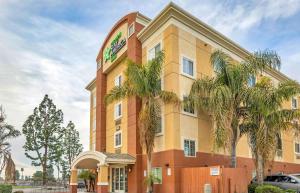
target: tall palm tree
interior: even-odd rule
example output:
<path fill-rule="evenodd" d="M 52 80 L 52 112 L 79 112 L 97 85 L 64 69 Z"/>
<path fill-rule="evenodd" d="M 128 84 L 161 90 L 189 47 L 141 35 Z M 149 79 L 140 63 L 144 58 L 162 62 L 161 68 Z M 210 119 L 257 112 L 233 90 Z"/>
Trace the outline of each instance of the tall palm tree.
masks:
<path fill-rule="evenodd" d="M 239 128 L 239 124 L 245 115 L 245 108 L 243 104 L 248 85 L 248 82 L 250 78 L 266 68 L 275 68 L 280 67 L 280 59 L 275 52 L 266 50 L 267 51 L 257 52 L 252 55 L 248 56 L 244 62 L 236 62 L 227 54 L 217 49 L 211 56 L 210 60 L 216 74 L 214 77 L 204 77 L 195 81 L 192 86 L 189 98 L 185 102 L 186 106 L 190 103 L 201 111 L 208 112 L 214 125 L 212 132 L 214 144 L 214 149 L 224 148 L 231 152 L 231 167 L 236 167 L 236 147 L 241 135 Z"/>
<path fill-rule="evenodd" d="M 121 86 L 115 87 L 107 94 L 105 99 L 107 104 L 117 101 L 126 97 L 136 96 L 141 100 L 142 104 L 141 108 L 139 112 L 138 121 L 140 132 L 140 142 L 142 146 L 146 152 L 147 158 L 147 176 L 150 177 L 151 175 L 151 157 L 153 150 L 154 146 L 154 142 L 156 130 L 160 127 L 161 117 L 161 112 L 160 108 L 162 103 L 168 103 L 179 104 L 180 101 L 174 92 L 166 91 L 161 89 L 161 81 L 162 67 L 164 60 L 164 52 L 159 52 L 157 57 L 150 61 L 145 64 L 140 65 L 135 63 L 131 61 L 128 61 L 128 66 L 125 73 L 126 77 L 125 82 Z M 151 185 L 147 185 L 147 191 L 149 192 L 153 191 Z"/>
<path fill-rule="evenodd" d="M 294 81 L 287 81 L 280 83 L 277 88 L 274 86 L 269 78 L 263 77 L 260 82 L 256 84 L 257 85 L 249 89 L 246 99 L 247 115 L 244 122 L 241 126 L 241 131 L 247 134 L 249 139 L 249 143 L 255 162 L 258 183 L 262 184 L 264 175 L 265 164 L 269 161 L 273 160 L 275 155 L 278 141 L 277 140 L 281 133 L 288 130 L 295 129 L 297 135 L 299 128 L 299 126 L 292 121 L 299 118 L 300 118 L 300 111 L 298 110 L 283 109 L 282 105 L 284 101 L 290 100 L 290 98 L 300 92 L 300 87 L 298 83 Z"/>
<path fill-rule="evenodd" d="M 5 122 L 6 116 L 4 112 L 4 110 L 2 106 L 0 106 L 0 176 L 2 172 L 2 171 L 8 162 L 8 161 L 10 157 L 10 145 L 9 140 L 12 138 L 14 138 L 20 135 L 20 131 L 16 130 L 13 126 L 8 124 Z"/>

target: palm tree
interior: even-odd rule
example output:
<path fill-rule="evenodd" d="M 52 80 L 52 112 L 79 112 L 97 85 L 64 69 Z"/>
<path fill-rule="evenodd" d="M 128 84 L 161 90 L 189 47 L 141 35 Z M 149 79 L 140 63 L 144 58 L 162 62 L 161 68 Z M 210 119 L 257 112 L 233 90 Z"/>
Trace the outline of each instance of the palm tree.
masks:
<path fill-rule="evenodd" d="M 160 109 L 161 103 L 170 103 L 177 104 L 181 103 L 175 93 L 167 91 L 161 89 L 161 77 L 162 67 L 164 60 L 164 52 L 159 52 L 157 57 L 150 61 L 145 64 L 140 65 L 135 63 L 131 61 L 128 61 L 128 66 L 125 73 L 126 79 L 123 85 L 114 88 L 107 94 L 105 99 L 107 104 L 117 101 L 126 97 L 136 96 L 141 100 L 142 104 L 141 108 L 139 112 L 138 122 L 140 131 L 140 142 L 143 148 L 145 149 L 147 157 L 147 175 L 150 176 L 151 172 L 151 157 L 153 150 L 154 146 L 154 142 L 156 130 L 160 127 L 161 117 L 161 111 Z M 147 185 L 147 191 L 151 192 L 153 188 L 149 185 Z"/>
<path fill-rule="evenodd" d="M 3 169 L 4 169 L 10 158 L 10 144 L 8 140 L 9 140 L 12 138 L 14 138 L 20 135 L 20 131 L 16 130 L 13 126 L 8 124 L 5 122 L 6 116 L 2 107 L 1 105 L 0 107 L 0 176 L 1 174 Z"/>
<path fill-rule="evenodd" d="M 294 81 L 287 81 L 280 83 L 277 88 L 274 86 L 269 78 L 263 77 L 260 82 L 253 87 L 249 89 L 245 104 L 248 110 L 246 118 L 244 122 L 241 126 L 241 131 L 246 134 L 247 134 L 250 147 L 255 161 L 257 177 L 257 180 L 259 184 L 263 183 L 265 165 L 269 161 L 273 160 L 276 152 L 277 142 L 278 137 L 282 132 L 293 129 L 296 129 L 296 135 L 298 132 L 299 128 L 298 124 L 294 124 L 293 120 L 300 118 L 300 110 L 295 110 L 283 109 L 282 105 L 284 101 L 290 100 L 290 98 L 300 92 L 300 87 L 298 83 Z"/>
<path fill-rule="evenodd" d="M 215 70 L 216 75 L 213 77 L 204 77 L 195 81 L 192 86 L 189 98 L 185 101 L 185 105 L 192 104 L 201 111 L 206 112 L 209 114 L 214 125 L 212 132 L 214 145 L 213 146 L 213 150 L 223 148 L 231 151 L 231 167 L 236 167 L 236 147 L 241 135 L 239 128 L 239 124 L 245 115 L 245 108 L 243 104 L 248 85 L 249 79 L 264 69 L 269 68 L 276 68 L 280 66 L 280 59 L 276 53 L 268 50 L 261 52 L 257 52 L 252 55 L 248 56 L 244 62 L 239 63 L 233 60 L 230 56 L 219 50 L 218 50 L 211 54 L 211 64 Z"/>

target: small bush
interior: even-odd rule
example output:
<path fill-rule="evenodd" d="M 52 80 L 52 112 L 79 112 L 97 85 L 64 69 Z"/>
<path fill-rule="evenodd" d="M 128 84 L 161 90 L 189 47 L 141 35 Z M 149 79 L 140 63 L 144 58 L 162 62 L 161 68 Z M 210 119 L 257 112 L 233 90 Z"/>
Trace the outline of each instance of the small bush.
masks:
<path fill-rule="evenodd" d="M 285 191 L 284 191 L 278 187 L 270 185 L 263 185 L 256 187 L 255 192 L 256 193 L 285 193 Z"/>
<path fill-rule="evenodd" d="M 12 185 L 7 185 L 3 184 L 5 185 L 0 185 L 0 193 L 12 193 Z"/>
<path fill-rule="evenodd" d="M 259 184 L 253 183 L 252 183 L 248 185 L 248 193 L 255 193 L 255 190 L 258 185 Z"/>
<path fill-rule="evenodd" d="M 297 191 L 289 189 L 284 191 L 286 192 L 284 193 L 297 193 Z"/>

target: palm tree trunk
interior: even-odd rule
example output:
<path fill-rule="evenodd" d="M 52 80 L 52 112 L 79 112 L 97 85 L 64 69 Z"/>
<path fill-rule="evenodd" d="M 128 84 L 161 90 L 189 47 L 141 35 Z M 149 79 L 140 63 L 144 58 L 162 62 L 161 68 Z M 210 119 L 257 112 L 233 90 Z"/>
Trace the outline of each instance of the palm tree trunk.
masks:
<path fill-rule="evenodd" d="M 236 149 L 236 142 L 234 139 L 231 144 L 231 166 L 232 168 L 236 168 L 237 164 Z"/>
<path fill-rule="evenodd" d="M 258 154 L 256 161 L 257 163 L 257 183 L 261 185 L 262 183 L 263 185 L 264 171 L 264 162 L 262 156 Z"/>
<path fill-rule="evenodd" d="M 148 154 L 147 159 L 147 176 L 150 177 L 152 170 L 151 154 L 150 157 Z M 152 185 L 148 183 L 147 186 L 147 193 L 152 193 Z"/>

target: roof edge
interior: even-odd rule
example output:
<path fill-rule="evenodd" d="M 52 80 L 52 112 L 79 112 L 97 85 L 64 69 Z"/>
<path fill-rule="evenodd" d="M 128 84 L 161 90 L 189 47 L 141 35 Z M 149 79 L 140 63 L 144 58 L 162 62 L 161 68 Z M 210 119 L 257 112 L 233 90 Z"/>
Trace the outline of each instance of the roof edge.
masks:
<path fill-rule="evenodd" d="M 155 27 L 160 20 L 161 19 L 167 14 L 172 11 L 174 11 L 191 21 L 193 23 L 198 25 L 198 27 L 200 26 L 209 33 L 209 35 L 219 38 L 212 40 L 219 44 L 223 47 L 228 49 L 228 46 L 232 47 L 233 49 L 237 51 L 235 54 L 244 59 L 248 56 L 252 54 L 252 53 L 224 35 L 216 30 L 212 27 L 186 11 L 173 2 L 170 2 L 148 25 L 137 34 L 138 39 L 143 42 L 144 40 L 149 39 L 147 38 L 151 36 L 151 34 L 146 34 L 149 33 L 152 27 Z M 277 70 L 270 68 L 266 70 L 266 73 L 274 75 L 280 79 L 283 80 L 292 80 L 288 76 Z M 174 17 L 174 15 L 170 15 L 170 17 Z M 229 51 L 230 51 L 234 53 L 230 48 Z"/>

